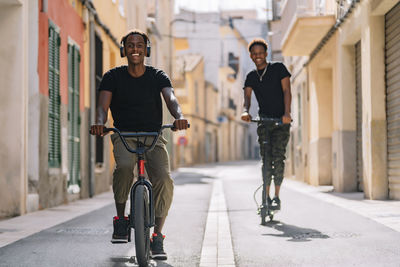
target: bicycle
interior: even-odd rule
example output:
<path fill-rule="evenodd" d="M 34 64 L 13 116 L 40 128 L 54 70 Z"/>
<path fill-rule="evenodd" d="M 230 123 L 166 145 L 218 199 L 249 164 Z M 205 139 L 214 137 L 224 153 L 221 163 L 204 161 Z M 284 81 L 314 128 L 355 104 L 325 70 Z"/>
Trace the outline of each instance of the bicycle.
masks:
<path fill-rule="evenodd" d="M 268 216 L 271 222 L 273 220 L 274 216 L 275 213 L 279 211 L 278 209 L 271 205 L 267 202 L 266 191 L 266 179 L 263 175 L 263 184 L 258 187 L 255 191 L 253 196 L 255 203 L 256 201 L 257 209 L 257 213 L 260 215 L 261 219 L 261 225 L 265 225 L 266 223 L 266 217 Z M 273 123 L 277 126 L 283 124 L 281 118 L 272 118 L 258 117 L 255 119 L 251 119 L 251 122 L 261 123 L 265 126 L 265 122 Z M 262 201 L 261 205 L 259 205 L 256 199 L 256 194 L 261 187 L 263 188 L 262 193 Z M 264 140 L 263 144 L 265 147 L 268 143 L 269 142 L 265 141 Z M 264 161 L 265 159 L 265 153 L 266 149 L 264 149 Z M 267 164 L 263 164 L 263 169 L 264 167 Z"/>
<path fill-rule="evenodd" d="M 136 258 L 139 266 L 148 266 L 150 255 L 150 229 L 155 226 L 155 220 L 152 185 L 150 181 L 146 180 L 145 175 L 144 158 L 144 154 L 154 148 L 159 137 L 164 129 L 168 128 L 173 129 L 175 125 L 163 125 L 158 132 L 148 132 L 124 133 L 115 128 L 105 128 L 104 133 L 111 131 L 118 134 L 125 148 L 130 152 L 138 155 L 137 165 L 138 169 L 138 178 L 131 188 L 130 193 L 130 199 L 131 203 L 130 207 L 128 234 L 128 242 L 131 242 L 131 230 L 133 227 L 135 234 L 135 240 Z M 125 140 L 125 138 L 136 138 L 137 149 L 132 149 Z M 148 137 L 152 137 L 154 138 L 150 146 L 145 146 Z M 144 141 L 139 141 L 139 138 L 144 138 Z"/>

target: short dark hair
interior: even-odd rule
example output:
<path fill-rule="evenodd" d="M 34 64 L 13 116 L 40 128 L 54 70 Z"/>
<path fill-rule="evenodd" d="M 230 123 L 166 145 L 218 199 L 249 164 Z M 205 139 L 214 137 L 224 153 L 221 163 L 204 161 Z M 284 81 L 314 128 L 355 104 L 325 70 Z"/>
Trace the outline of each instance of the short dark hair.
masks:
<path fill-rule="evenodd" d="M 254 39 L 249 43 L 248 48 L 249 52 L 251 52 L 252 47 L 256 45 L 262 45 L 265 49 L 266 52 L 268 48 L 268 45 L 264 39 L 260 38 L 256 38 Z"/>
<path fill-rule="evenodd" d="M 129 36 L 132 35 L 137 34 L 143 37 L 145 44 L 147 45 L 149 39 L 146 33 L 142 31 L 137 29 L 132 29 L 134 30 L 129 31 L 126 35 L 121 38 L 121 43 L 122 43 L 124 47 L 126 42 L 126 41 Z"/>

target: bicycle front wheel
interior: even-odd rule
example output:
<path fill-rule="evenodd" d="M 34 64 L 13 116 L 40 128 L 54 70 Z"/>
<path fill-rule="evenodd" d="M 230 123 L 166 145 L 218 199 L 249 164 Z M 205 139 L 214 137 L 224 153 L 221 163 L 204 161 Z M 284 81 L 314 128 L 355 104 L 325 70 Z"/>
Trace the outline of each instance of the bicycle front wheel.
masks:
<path fill-rule="evenodd" d="M 134 197 L 134 222 L 135 240 L 136 256 L 139 266 L 148 266 L 149 257 L 150 249 L 150 235 L 149 216 L 150 218 L 148 192 L 144 185 L 138 185 L 135 190 Z"/>
<path fill-rule="evenodd" d="M 263 205 L 261 208 L 260 212 L 261 220 L 261 225 L 265 225 L 266 223 L 266 218 L 267 214 L 266 207 Z"/>

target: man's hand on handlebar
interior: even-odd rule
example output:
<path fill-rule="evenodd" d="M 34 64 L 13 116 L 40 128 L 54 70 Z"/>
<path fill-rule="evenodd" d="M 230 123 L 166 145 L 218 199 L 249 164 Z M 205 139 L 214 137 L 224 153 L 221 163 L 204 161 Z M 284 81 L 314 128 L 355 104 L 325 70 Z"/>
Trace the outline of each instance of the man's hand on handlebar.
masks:
<path fill-rule="evenodd" d="M 290 124 L 292 122 L 292 118 L 291 118 L 290 114 L 286 114 L 286 112 L 282 117 L 282 124 Z"/>
<path fill-rule="evenodd" d="M 184 130 L 188 128 L 188 121 L 185 119 L 176 119 L 173 124 L 174 126 L 175 127 L 171 129 L 174 131 L 181 130 Z"/>
<path fill-rule="evenodd" d="M 251 121 L 252 117 L 248 112 L 243 112 L 241 115 L 241 119 L 244 121 L 249 122 Z"/>
<path fill-rule="evenodd" d="M 94 124 L 96 125 L 92 125 L 91 128 L 90 133 L 93 135 L 103 136 L 107 134 L 108 134 L 108 132 L 104 132 L 105 126 L 101 124 Z"/>

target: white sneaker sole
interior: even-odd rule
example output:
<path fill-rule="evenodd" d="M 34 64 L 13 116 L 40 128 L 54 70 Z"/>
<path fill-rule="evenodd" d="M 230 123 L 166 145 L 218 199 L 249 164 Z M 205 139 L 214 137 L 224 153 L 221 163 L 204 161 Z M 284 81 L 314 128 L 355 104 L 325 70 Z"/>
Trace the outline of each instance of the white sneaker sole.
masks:
<path fill-rule="evenodd" d="M 153 254 L 151 255 L 150 255 L 152 259 L 157 260 L 167 260 L 167 255 L 163 254 Z"/>

